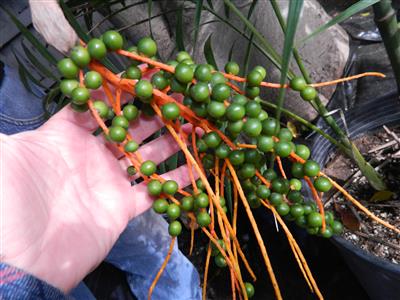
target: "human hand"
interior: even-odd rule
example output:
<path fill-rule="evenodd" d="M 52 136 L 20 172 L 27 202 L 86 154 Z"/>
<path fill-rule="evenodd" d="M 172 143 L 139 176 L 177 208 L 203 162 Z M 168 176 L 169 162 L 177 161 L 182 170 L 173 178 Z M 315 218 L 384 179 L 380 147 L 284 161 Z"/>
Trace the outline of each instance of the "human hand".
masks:
<path fill-rule="evenodd" d="M 90 134 L 97 126 L 88 112 L 84 113 L 76 113 L 68 106 L 54 116 L 39 129 L 10 136 L 0 135 L 2 160 L 1 167 L 2 204 L 1 217 L 1 229 L 2 261 L 25 270 L 66 292 L 72 288 L 103 260 L 130 220 L 150 207 L 152 202 L 144 182 L 132 187 L 127 174 L 106 144 L 104 137 L 96 137 Z M 166 134 L 139 148 L 143 160 L 150 159 L 158 163 L 164 160 L 180 149 L 170 135 Z M 155 117 L 149 118 L 140 116 L 131 126 L 130 134 L 139 143 L 164 125 Z M 181 188 L 190 183 L 185 165 L 163 175 L 163 178 L 176 180 Z"/>
<path fill-rule="evenodd" d="M 36 30 L 43 36 L 47 43 L 48 43 L 64 54 L 68 52 L 78 41 L 78 37 L 74 30 L 66 19 L 61 8 L 59 6 L 57 0 L 29 0 L 31 12 L 32 22 Z"/>

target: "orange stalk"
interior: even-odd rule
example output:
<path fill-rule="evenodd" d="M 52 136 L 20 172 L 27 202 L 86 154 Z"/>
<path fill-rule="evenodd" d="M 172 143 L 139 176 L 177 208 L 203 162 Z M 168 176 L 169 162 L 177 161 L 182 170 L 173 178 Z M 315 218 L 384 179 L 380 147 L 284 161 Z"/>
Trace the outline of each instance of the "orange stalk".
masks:
<path fill-rule="evenodd" d="M 249 144 L 239 144 L 241 143 L 237 144 L 237 147 L 241 148 L 256 149 L 257 149 L 257 145 Z"/>
<path fill-rule="evenodd" d="M 358 74 L 356 75 L 338 79 L 336 80 L 318 83 L 310 84 L 310 86 L 315 87 L 321 87 L 325 86 L 334 85 L 338 83 L 343 83 L 341 82 L 349 81 L 360 78 L 368 76 L 372 76 L 384 78 L 387 76 L 382 73 L 378 72 L 366 72 L 364 73 Z"/>
<path fill-rule="evenodd" d="M 120 88 L 117 88 L 116 91 L 116 95 L 115 99 L 116 99 L 115 103 L 116 113 L 117 117 L 119 115 L 121 115 L 121 94 L 122 92 Z"/>
<path fill-rule="evenodd" d="M 271 264 L 264 242 L 262 238 L 256 222 L 253 215 L 250 207 L 247 200 L 235 171 L 229 160 L 226 160 L 229 169 L 233 180 L 236 187 L 238 189 L 239 195 L 245 208 L 247 214 L 252 227 L 257 239 L 262 255 L 273 286 L 277 299 L 282 299 L 282 298 L 278 283 Z"/>
<path fill-rule="evenodd" d="M 165 259 L 161 267 L 152 283 L 148 292 L 148 300 L 150 300 L 154 289 L 165 268 L 171 256 L 174 246 L 176 238 L 177 237 L 172 237 L 170 244 L 169 250 Z"/>
<path fill-rule="evenodd" d="M 279 169 L 283 178 L 287 179 L 287 177 L 284 170 L 281 159 L 279 156 L 276 156 L 275 158 L 277 162 Z"/>
<path fill-rule="evenodd" d="M 207 300 L 206 296 L 207 284 L 208 272 L 209 268 L 209 264 L 211 256 L 211 243 L 209 243 L 207 250 L 207 254 L 206 258 L 204 274 L 203 285 L 202 294 L 202 298 L 203 300 Z"/>
<path fill-rule="evenodd" d="M 313 197 L 315 201 L 318 206 L 320 213 L 322 217 L 322 232 L 324 232 L 326 228 L 325 213 L 322 201 L 319 196 L 318 193 L 313 184 L 308 176 L 304 176 L 304 178 L 307 183 L 309 187 L 312 192 Z"/>

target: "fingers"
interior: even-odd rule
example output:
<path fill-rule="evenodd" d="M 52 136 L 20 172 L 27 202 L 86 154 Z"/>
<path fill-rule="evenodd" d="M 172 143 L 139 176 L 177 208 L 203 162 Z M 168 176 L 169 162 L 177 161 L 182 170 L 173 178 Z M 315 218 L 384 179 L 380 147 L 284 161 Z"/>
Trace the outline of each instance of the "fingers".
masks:
<path fill-rule="evenodd" d="M 128 206 L 130 219 L 142 213 L 150 208 L 155 198 L 149 195 L 147 191 L 147 185 L 144 181 L 132 188 L 132 193 L 130 193 L 132 198 L 132 205 Z M 188 174 L 189 170 L 187 164 L 180 167 L 162 175 L 163 178 L 167 180 L 175 180 L 178 184 L 179 188 L 183 189 L 185 187 L 191 184 L 190 176 L 189 178 Z M 193 168 L 193 173 L 195 180 L 199 177 L 196 171 Z"/>
<path fill-rule="evenodd" d="M 43 0 L 29 0 L 31 10 L 32 20 L 34 27 L 44 38 L 47 42 L 61 52 L 65 54 L 78 42 L 78 38 L 73 28 L 70 26 L 56 0 L 49 0 L 44 2 Z"/>

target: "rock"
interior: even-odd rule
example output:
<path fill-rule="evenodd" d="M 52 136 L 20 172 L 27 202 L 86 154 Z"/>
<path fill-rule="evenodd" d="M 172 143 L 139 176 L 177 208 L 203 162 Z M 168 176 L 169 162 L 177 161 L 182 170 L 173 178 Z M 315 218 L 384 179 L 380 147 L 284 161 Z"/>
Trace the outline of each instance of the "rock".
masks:
<path fill-rule="evenodd" d="M 191 52 L 197 61 L 204 62 L 203 47 L 208 38 L 212 33 L 212 46 L 218 66 L 222 69 L 227 61 L 229 51 L 233 46 L 233 59 L 243 66 L 248 41 L 209 12 L 203 11 L 201 17 L 202 26 L 199 31 L 198 40 L 195 50 L 193 42 L 195 3 L 176 1 L 169 1 L 153 2 L 153 15 L 177 9 L 184 4 L 184 16 L 183 20 L 184 40 L 187 51 Z M 314 82 L 328 81 L 341 77 L 349 54 L 348 35 L 338 26 L 333 26 L 322 34 L 318 35 L 304 44 L 299 44 L 298 49 L 302 57 L 306 68 L 309 72 Z M 284 39 L 282 31 L 273 11 L 269 1 L 259 1 L 254 10 L 251 20 L 269 43 L 274 47 L 280 56 Z M 153 33 L 160 47 L 160 54 L 163 59 L 167 58 L 175 50 L 175 30 L 177 19 L 177 13 L 173 12 L 152 20 Z M 304 2 L 304 6 L 297 31 L 296 40 L 300 40 L 317 28 L 331 19 L 316 0 L 309 0 Z M 114 24 L 121 26 L 148 18 L 147 4 L 134 6 L 110 19 Z M 289 92 L 286 97 L 285 105 L 294 112 L 310 120 L 315 118 L 317 114 L 308 103 L 301 100 L 297 93 Z M 260 64 L 267 68 L 267 80 L 279 83 L 280 71 L 256 49 L 252 49 L 249 65 L 250 68 Z M 141 36 L 149 34 L 148 21 L 140 25 L 123 31 L 136 42 Z M 331 86 L 320 89 L 321 98 L 325 104 L 335 91 L 335 86 Z M 236 0 L 235 4 L 246 16 L 251 2 Z M 215 10 L 220 16 L 225 17 L 223 1 L 212 1 Z M 228 19 L 242 32 L 245 27 L 231 11 Z M 276 99 L 278 90 L 267 90 L 263 92 L 264 98 L 272 101 Z M 284 16 L 287 12 L 289 1 L 278 1 Z M 292 60 L 291 67 L 295 74 L 300 74 L 296 64 Z M 134 0 L 127 0 L 126 5 L 132 4 Z M 119 5 L 113 5 L 113 10 L 119 9 Z"/>

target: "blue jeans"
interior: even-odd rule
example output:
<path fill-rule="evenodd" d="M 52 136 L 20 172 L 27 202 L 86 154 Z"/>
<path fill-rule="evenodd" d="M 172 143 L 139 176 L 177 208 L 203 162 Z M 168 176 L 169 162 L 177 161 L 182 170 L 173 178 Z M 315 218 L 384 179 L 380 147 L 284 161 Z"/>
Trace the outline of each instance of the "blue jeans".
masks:
<path fill-rule="evenodd" d="M 127 227 L 121 235 L 107 257 L 107 261 L 126 273 L 128 283 L 132 291 L 138 299 L 147 299 L 147 292 L 168 251 L 170 240 L 167 222 L 159 215 L 155 214 L 152 210 L 148 211 L 130 221 Z M 27 91 L 19 80 L 17 71 L 6 66 L 3 80 L 0 87 L 0 132 L 7 134 L 12 134 L 37 128 L 45 121 L 45 115 L 42 106 L 43 91 L 32 84 L 33 94 Z M 153 299 L 201 299 L 199 275 L 194 267 L 175 245 L 171 258 L 153 293 Z M 95 299 L 89 290 L 82 281 L 70 294 L 77 299 Z M 51 106 L 50 110 L 55 109 Z"/>

